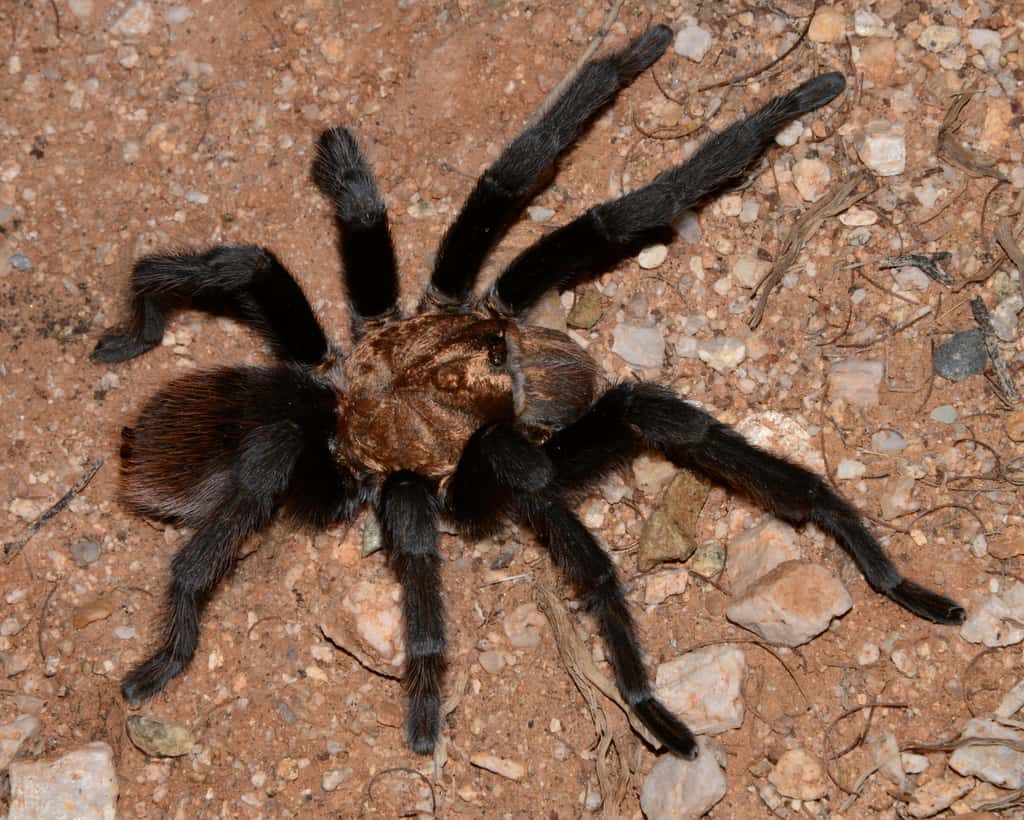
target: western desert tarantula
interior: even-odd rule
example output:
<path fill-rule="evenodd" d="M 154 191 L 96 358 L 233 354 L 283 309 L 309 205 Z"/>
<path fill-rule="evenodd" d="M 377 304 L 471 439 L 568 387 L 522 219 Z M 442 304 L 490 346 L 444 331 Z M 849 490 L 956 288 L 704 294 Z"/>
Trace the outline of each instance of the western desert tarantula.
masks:
<path fill-rule="evenodd" d="M 351 132 L 338 127 L 321 133 L 312 178 L 334 207 L 355 343 L 346 357 L 327 337 L 297 283 L 273 253 L 253 245 L 144 256 L 132 270 L 133 316 L 126 330 L 106 332 L 92 354 L 96 362 L 121 362 L 159 345 L 169 312 L 189 307 L 236 319 L 258 331 L 277 356 L 274 366 L 230 367 L 186 375 L 149 399 L 133 428 L 123 430 L 123 496 L 133 510 L 195 529 L 190 541 L 174 556 L 161 644 L 123 680 L 123 695 L 132 702 L 151 697 L 184 669 L 197 647 L 200 605 L 231 567 L 238 542 L 265 527 L 280 508 L 301 522 L 322 527 L 351 518 L 364 504 L 374 504 L 390 559 L 402 587 L 406 654 L 407 742 L 416 752 L 429 753 L 438 738 L 446 634 L 439 579 L 438 522 L 443 516 L 474 538 L 492 531 L 506 515 L 530 527 L 597 620 L 623 698 L 653 735 L 674 753 L 692 758 L 697 748 L 690 730 L 653 696 L 627 604 L 613 563 L 573 512 L 573 500 L 642 451 L 653 450 L 755 500 L 775 515 L 791 523 L 815 522 L 853 557 L 871 586 L 922 618 L 951 625 L 964 619 L 959 605 L 902 577 L 850 505 L 818 475 L 758 449 L 728 427 L 658 385 L 637 381 L 602 387 L 594 361 L 566 335 L 525 323 L 532 306 L 547 292 L 602 273 L 663 233 L 682 212 L 734 181 L 760 156 L 784 124 L 831 101 L 846 85 L 836 72 L 813 78 L 707 141 L 687 162 L 662 173 L 645 187 L 592 208 L 519 254 L 480 300 L 472 292 L 483 260 L 596 114 L 666 50 L 672 32 L 659 25 L 615 53 L 586 65 L 553 104 L 511 143 L 479 180 L 441 244 L 427 292 L 415 317 L 402 317 L 397 306 L 398 278 L 385 207 Z"/>

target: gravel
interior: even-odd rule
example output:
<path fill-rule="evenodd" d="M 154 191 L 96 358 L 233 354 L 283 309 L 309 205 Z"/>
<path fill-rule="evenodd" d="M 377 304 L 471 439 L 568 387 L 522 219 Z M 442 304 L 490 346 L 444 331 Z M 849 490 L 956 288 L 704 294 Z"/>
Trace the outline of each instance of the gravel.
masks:
<path fill-rule="evenodd" d="M 154 716 L 140 715 L 131 715 L 127 721 L 127 731 L 132 743 L 142 751 L 153 757 L 178 757 L 188 754 L 194 747 L 195 741 L 189 729 L 182 724 Z"/>
<path fill-rule="evenodd" d="M 983 372 L 987 361 L 987 356 L 981 331 L 976 328 L 956 333 L 946 341 L 936 347 L 933 356 L 933 366 L 936 374 L 950 381 L 959 381 Z"/>

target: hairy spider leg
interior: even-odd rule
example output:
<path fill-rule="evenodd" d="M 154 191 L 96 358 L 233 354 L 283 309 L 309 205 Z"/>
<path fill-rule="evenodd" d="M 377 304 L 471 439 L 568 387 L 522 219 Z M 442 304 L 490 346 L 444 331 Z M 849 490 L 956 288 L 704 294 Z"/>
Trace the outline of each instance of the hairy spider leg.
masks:
<path fill-rule="evenodd" d="M 557 471 L 556 487 L 575 495 L 615 469 L 626 465 L 633 456 L 648 449 L 660 452 L 679 467 L 687 467 L 751 499 L 782 520 L 799 525 L 810 521 L 832 536 L 855 561 L 870 586 L 921 618 L 941 624 L 959 624 L 965 620 L 965 610 L 949 598 L 928 590 L 903 577 L 865 525 L 855 508 L 831 488 L 821 476 L 750 444 L 738 432 L 656 384 L 627 383 L 609 389 L 582 418 L 552 436 L 545 447 Z"/>
<path fill-rule="evenodd" d="M 558 157 L 575 142 L 596 116 L 626 86 L 660 57 L 672 39 L 672 32 L 667 26 L 654 26 L 619 51 L 586 64 L 549 108 L 511 142 L 479 179 L 441 243 L 425 300 L 439 305 L 461 307 L 467 304 L 483 260 L 519 215 L 528 202 L 553 172 Z"/>
<path fill-rule="evenodd" d="M 126 675 L 122 687 L 126 699 L 138 702 L 154 695 L 186 667 L 197 646 L 201 606 L 231 568 L 238 543 L 265 527 L 281 504 L 298 519 L 324 525 L 349 518 L 366 498 L 366 491 L 337 465 L 328 466 L 330 437 L 336 434 L 336 405 L 333 388 L 298 366 L 271 367 L 236 367 L 196 373 L 171 383 L 148 401 L 133 428 L 125 429 L 122 450 L 122 494 L 127 505 L 140 513 L 196 529 L 193 536 L 171 561 L 171 579 L 163 621 L 162 640 L 150 657 Z"/>
<path fill-rule="evenodd" d="M 472 530 L 486 529 L 486 522 L 506 511 L 525 521 L 548 551 L 561 574 L 579 592 L 586 607 L 596 619 L 606 643 L 620 693 L 628 705 L 650 732 L 673 753 L 692 759 L 698 752 L 692 732 L 652 694 L 633 621 L 613 562 L 569 506 L 557 484 L 552 482 L 556 472 L 543 448 L 532 444 L 510 425 L 503 423 L 480 428 L 467 445 L 448 490 L 447 509 L 458 522 L 470 522 Z"/>
<path fill-rule="evenodd" d="M 312 169 L 313 181 L 333 205 L 344 283 L 351 307 L 353 335 L 357 338 L 363 333 L 367 323 L 379 323 L 398 316 L 398 269 L 389 228 L 386 207 L 379 193 L 371 170 L 353 134 L 346 128 L 338 127 L 321 132 Z"/>
<path fill-rule="evenodd" d="M 406 742 L 413 751 L 423 754 L 432 753 L 440 732 L 441 687 L 445 666 L 446 637 L 440 575 L 440 555 L 437 548 L 439 504 L 435 482 L 410 471 L 400 471 L 389 475 L 381 489 L 377 509 L 383 540 L 391 564 L 401 585 L 406 655 L 404 681 L 408 702 L 405 725 Z"/>
<path fill-rule="evenodd" d="M 754 114 L 708 139 L 687 162 L 662 172 L 649 184 L 624 196 L 594 206 L 578 218 L 547 235 L 518 255 L 500 275 L 487 298 L 488 307 L 502 316 L 519 316 L 531 309 L 547 291 L 600 274 L 653 241 L 671 239 L 671 224 L 686 210 L 737 180 L 765 150 L 779 130 L 793 119 L 828 103 L 845 88 L 845 80 L 840 73 L 827 73 L 811 79 L 785 95 L 774 98 Z"/>
<path fill-rule="evenodd" d="M 201 251 L 187 251 L 146 256 L 136 261 L 132 274 L 132 317 L 128 329 L 108 331 L 101 336 L 91 356 L 93 361 L 104 363 L 122 362 L 142 354 L 161 343 L 166 320 L 172 311 L 191 308 L 236 319 L 257 331 L 283 360 L 315 365 L 329 355 L 330 345 L 305 296 L 296 281 L 274 254 L 264 248 L 248 245 L 224 245 Z"/>

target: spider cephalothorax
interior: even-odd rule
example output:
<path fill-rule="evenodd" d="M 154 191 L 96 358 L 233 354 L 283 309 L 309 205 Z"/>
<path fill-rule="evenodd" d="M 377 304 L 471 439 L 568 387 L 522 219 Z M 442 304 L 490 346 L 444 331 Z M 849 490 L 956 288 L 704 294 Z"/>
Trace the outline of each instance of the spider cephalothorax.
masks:
<path fill-rule="evenodd" d="M 327 337 L 297 283 L 272 252 L 250 245 L 143 257 L 133 268 L 133 318 L 128 328 L 103 335 L 92 357 L 99 362 L 127 361 L 159 344 L 169 312 L 185 306 L 235 318 L 261 333 L 278 359 L 271 367 L 231 367 L 189 375 L 165 387 L 145 405 L 134 426 L 123 431 L 123 498 L 140 513 L 190 526 L 195 533 L 173 559 L 163 638 L 153 655 L 124 677 L 123 692 L 130 701 L 150 697 L 184 669 L 197 648 L 199 607 L 230 567 L 239 541 L 264 527 L 281 508 L 299 521 L 321 527 L 350 519 L 363 504 L 375 505 L 387 551 L 403 589 L 408 691 L 407 740 L 418 753 L 432 750 L 438 737 L 445 640 L 437 545 L 439 518 L 447 518 L 469 536 L 487 533 L 507 516 L 531 528 L 598 622 L 622 696 L 657 740 L 679 755 L 696 755 L 694 736 L 653 695 L 615 565 L 572 511 L 572 501 L 641 452 L 649 449 L 752 498 L 776 515 L 793 523 L 815 522 L 854 558 L 871 586 L 924 619 L 959 624 L 965 612 L 952 601 L 903 578 L 850 505 L 819 476 L 751 445 L 731 429 L 662 387 L 637 381 L 604 388 L 590 358 L 566 335 L 526 324 L 529 311 L 546 292 L 604 272 L 670 227 L 681 213 L 741 177 L 789 121 L 830 101 L 845 88 L 841 74 L 816 76 L 710 139 L 686 163 L 665 171 L 644 187 L 591 209 L 520 253 L 479 301 L 473 291 L 482 261 L 552 171 L 557 160 L 615 94 L 658 58 L 672 39 L 667 27 L 653 27 L 622 50 L 586 65 L 562 93 L 481 177 L 443 241 L 419 314 L 404 319 L 397 308 L 398 276 L 384 205 L 354 137 L 342 128 L 322 133 L 312 178 L 333 204 L 356 343 L 345 357 Z"/>

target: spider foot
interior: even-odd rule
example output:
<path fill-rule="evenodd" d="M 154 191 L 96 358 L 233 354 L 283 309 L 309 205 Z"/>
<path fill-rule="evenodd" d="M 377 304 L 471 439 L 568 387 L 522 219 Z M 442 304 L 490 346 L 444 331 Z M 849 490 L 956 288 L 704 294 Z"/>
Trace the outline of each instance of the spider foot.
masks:
<path fill-rule="evenodd" d="M 698 747 L 694 736 L 688 727 L 674 715 L 657 699 L 648 696 L 631 707 L 644 726 L 672 753 L 687 760 L 696 759 L 698 752 Z"/>
<path fill-rule="evenodd" d="M 931 591 L 911 581 L 904 579 L 886 593 L 891 599 L 918 616 L 933 622 L 946 625 L 957 625 L 965 622 L 966 616 L 964 608 L 945 596 Z"/>
<path fill-rule="evenodd" d="M 184 665 L 181 661 L 166 654 L 161 653 L 150 658 L 135 668 L 124 677 L 121 688 L 124 699 L 134 705 L 149 699 L 161 691 L 171 679 L 178 675 L 183 670 Z"/>
<path fill-rule="evenodd" d="M 158 343 L 144 341 L 131 334 L 114 331 L 109 331 L 100 338 L 90 357 L 93 362 L 100 363 L 118 363 L 132 359 L 152 349 Z"/>

